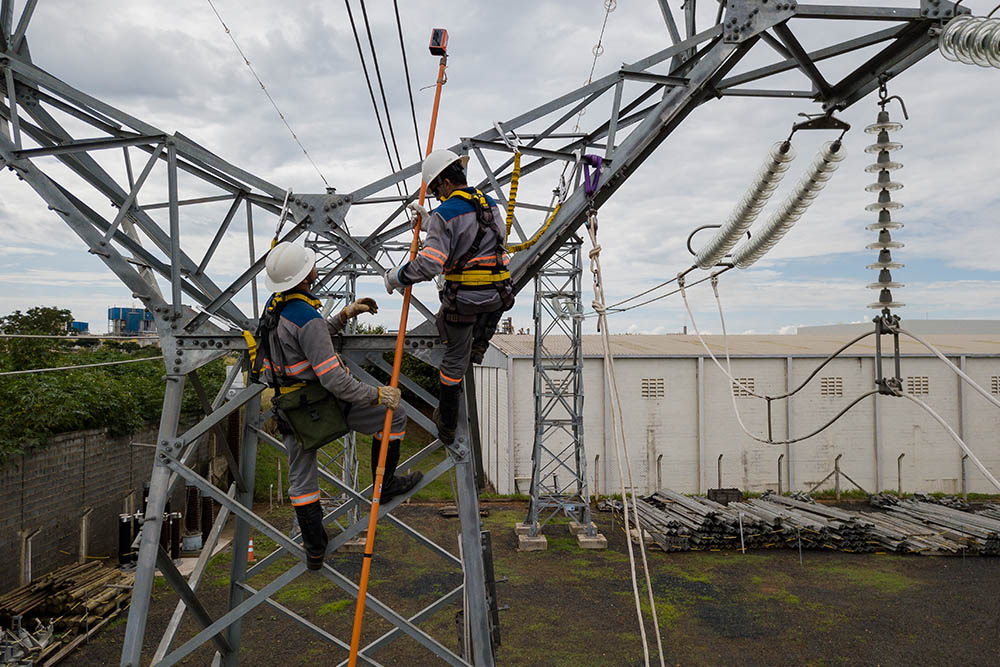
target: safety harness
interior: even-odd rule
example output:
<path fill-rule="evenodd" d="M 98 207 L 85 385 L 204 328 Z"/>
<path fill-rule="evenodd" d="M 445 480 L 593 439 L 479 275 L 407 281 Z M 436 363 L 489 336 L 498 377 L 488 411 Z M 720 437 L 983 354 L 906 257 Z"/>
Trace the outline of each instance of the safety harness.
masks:
<path fill-rule="evenodd" d="M 476 314 L 459 314 L 457 300 L 458 292 L 466 290 L 496 290 L 500 296 L 504 311 L 508 310 L 514 305 L 514 294 L 510 273 L 504 265 L 505 240 L 498 233 L 492 251 L 495 261 L 491 268 L 465 270 L 469 262 L 477 254 L 490 251 L 481 250 L 480 246 L 489 231 L 496 233 L 493 210 L 484 194 L 477 189 L 467 190 L 457 189 L 447 198 L 456 197 L 469 201 L 474 209 L 478 226 L 478 231 L 470 248 L 444 275 L 446 283 L 443 295 L 444 317 L 446 321 L 454 323 L 470 323 L 476 321 Z"/>
<path fill-rule="evenodd" d="M 255 332 L 252 337 L 248 331 L 243 331 L 250 347 L 251 377 L 253 381 L 258 382 L 264 358 L 271 362 L 271 386 L 278 394 L 287 393 L 305 386 L 305 382 L 290 383 L 285 373 L 285 357 L 280 345 L 275 346 L 276 350 L 272 348 L 271 337 L 277 330 L 281 314 L 285 307 L 293 301 L 300 300 L 317 309 L 322 306 L 322 302 L 306 294 L 295 292 L 274 294 L 268 301 Z"/>

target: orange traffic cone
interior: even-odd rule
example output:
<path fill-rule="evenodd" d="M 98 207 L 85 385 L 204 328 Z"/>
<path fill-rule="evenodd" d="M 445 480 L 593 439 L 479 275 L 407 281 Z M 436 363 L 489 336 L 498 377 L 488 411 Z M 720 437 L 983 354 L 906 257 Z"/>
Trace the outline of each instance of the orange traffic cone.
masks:
<path fill-rule="evenodd" d="M 255 562 L 254 552 L 253 545 L 253 541 L 250 537 L 248 545 L 248 553 L 247 562 L 250 563 Z"/>

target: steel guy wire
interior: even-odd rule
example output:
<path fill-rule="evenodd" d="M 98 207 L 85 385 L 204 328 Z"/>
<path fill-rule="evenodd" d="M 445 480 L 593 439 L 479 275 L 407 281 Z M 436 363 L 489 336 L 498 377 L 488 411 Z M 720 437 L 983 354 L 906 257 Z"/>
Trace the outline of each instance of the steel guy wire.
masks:
<path fill-rule="evenodd" d="M 358 34 L 356 25 L 350 5 L 349 0 L 345 0 L 345 6 L 346 6 L 354 37 L 370 97 L 388 160 L 390 164 L 390 169 L 394 171 L 396 170 L 383 124 L 367 67 L 366 61 L 364 57 L 363 48 Z M 398 193 L 402 196 L 403 192 L 402 188 L 398 182 L 396 185 Z"/>
<path fill-rule="evenodd" d="M 290 125 L 254 68 L 237 41 L 231 30 L 224 21 L 212 0 L 206 0 L 210 6 L 241 57 L 250 71 L 296 143 L 315 170 L 327 188 L 331 187 L 329 183 Z"/>
<path fill-rule="evenodd" d="M 159 356 L 138 359 L 124 360 L 62 367 L 45 368 L 15 371 L 0 372 L 0 376 L 7 376 L 27 374 L 32 374 L 57 371 L 73 370 L 98 367 L 142 362 L 162 359 L 165 358 L 161 355 Z"/>
<path fill-rule="evenodd" d="M 412 85 L 408 67 L 408 59 L 406 53 L 401 24 L 398 6 L 398 0 L 393 0 L 396 21 L 400 44 L 410 106 L 418 153 L 418 159 L 423 159 L 422 143 L 420 139 L 418 124 L 416 116 Z"/>

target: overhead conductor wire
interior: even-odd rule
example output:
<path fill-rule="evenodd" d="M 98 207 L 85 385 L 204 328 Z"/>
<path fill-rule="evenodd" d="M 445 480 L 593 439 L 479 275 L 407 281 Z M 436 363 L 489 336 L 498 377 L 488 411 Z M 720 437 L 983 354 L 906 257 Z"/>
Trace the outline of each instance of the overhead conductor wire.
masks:
<path fill-rule="evenodd" d="M 402 170 L 402 164 L 395 135 L 382 78 L 379 64 L 364 0 L 360 0 L 360 5 L 364 22 L 377 80 L 387 124 L 396 159 L 398 169 Z"/>
<path fill-rule="evenodd" d="M 408 59 L 406 53 L 401 24 L 398 5 L 398 0 L 393 0 L 396 21 L 400 44 L 409 99 L 418 155 L 421 155 L 421 144 L 413 94 L 413 90 L 408 67 Z"/>
<path fill-rule="evenodd" d="M 133 359 L 72 366 L 34 369 L 15 371 L 0 372 L 0 376 L 8 376 L 70 370 L 99 367 L 141 362 L 161 359 L 165 358 L 161 355 L 159 356 L 137 359 Z"/>
<path fill-rule="evenodd" d="M 732 400 L 733 408 L 738 424 L 746 435 L 755 441 L 770 445 L 792 444 L 812 438 L 828 428 L 864 399 L 878 393 L 877 389 L 863 394 L 847 405 L 836 415 L 818 428 L 806 435 L 793 438 L 789 437 L 781 441 L 761 438 L 754 434 L 746 427 L 736 401 L 736 392 L 737 386 L 743 391 L 755 397 L 764 399 L 775 398 L 759 395 L 732 375 L 731 359 L 729 351 L 728 338 L 720 299 L 717 286 L 718 282 L 717 277 L 713 274 L 713 287 L 718 307 L 723 335 L 725 353 L 728 369 L 723 367 L 715 355 L 708 346 L 698 328 L 694 318 L 693 312 L 687 299 L 683 279 L 679 280 L 679 289 L 693 329 L 700 342 L 714 363 L 731 382 L 730 396 Z"/>
<path fill-rule="evenodd" d="M 588 230 L 592 245 L 589 255 L 593 275 L 594 297 L 592 306 L 598 315 L 598 329 L 601 334 L 604 357 L 605 378 L 611 394 L 611 413 L 613 425 L 613 437 L 622 491 L 624 526 L 629 557 L 631 579 L 646 667 L 650 664 L 646 632 L 639 594 L 635 559 L 629 527 L 629 496 L 625 481 L 631 489 L 631 502 L 646 582 L 661 667 L 664 667 L 664 657 L 651 581 L 637 506 L 637 497 L 626 447 L 623 414 L 609 338 L 604 301 L 603 282 L 599 257 L 601 248 L 597 240 L 597 214 L 592 210 L 588 215 Z M 624 459 L 627 472 L 623 470 L 622 459 Z"/>
<path fill-rule="evenodd" d="M 234 35 L 221 16 L 214 4 L 212 0 L 207 1 L 241 57 L 261 88 L 267 98 L 288 130 L 292 137 L 315 170 L 327 188 L 331 187 L 329 183 L 307 150 L 297 136 L 285 116 L 281 111 L 258 74 L 238 43 Z"/>
<path fill-rule="evenodd" d="M 381 117 L 365 59 L 362 45 L 358 33 L 356 25 L 350 5 L 349 0 L 345 0 L 345 5 L 347 10 L 364 75 L 383 143 L 390 166 L 393 171 L 398 169 L 393 161 L 392 152 L 390 149 L 389 143 Z M 398 181 L 396 185 L 398 193 L 402 196 L 403 191 Z"/>

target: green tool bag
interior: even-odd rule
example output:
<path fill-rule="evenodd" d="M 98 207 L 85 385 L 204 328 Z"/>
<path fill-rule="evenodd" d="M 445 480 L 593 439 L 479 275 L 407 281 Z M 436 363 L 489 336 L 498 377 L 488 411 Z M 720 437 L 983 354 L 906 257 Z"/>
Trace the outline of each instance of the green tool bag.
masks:
<path fill-rule="evenodd" d="M 349 430 L 338 400 L 319 383 L 310 382 L 304 387 L 288 393 L 276 395 L 271 402 L 281 419 L 286 422 L 293 432 L 301 448 L 308 451 L 316 450 L 348 433 Z"/>

